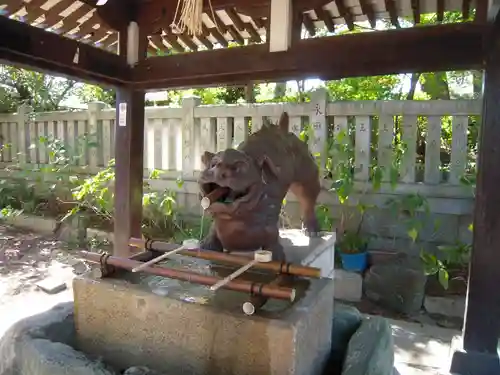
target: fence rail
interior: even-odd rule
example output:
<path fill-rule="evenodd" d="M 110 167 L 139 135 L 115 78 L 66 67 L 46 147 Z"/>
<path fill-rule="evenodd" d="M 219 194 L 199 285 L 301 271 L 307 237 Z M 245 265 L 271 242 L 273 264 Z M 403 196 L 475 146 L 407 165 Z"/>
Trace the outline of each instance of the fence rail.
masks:
<path fill-rule="evenodd" d="M 325 149 L 331 137 L 343 130 L 352 134 L 356 168 L 356 180 L 363 184 L 370 179 L 370 167 L 375 164 L 388 168 L 393 160 L 395 139 L 407 145 L 401 170 L 400 185 L 415 185 L 415 189 L 422 189 L 422 184 L 429 187 L 424 190 L 447 187 L 457 191 L 461 177 L 466 171 L 475 140 L 470 137 L 477 125 L 477 117 L 480 113 L 481 102 L 476 100 L 430 101 L 398 101 L 328 102 L 326 92 L 319 90 L 313 93 L 310 103 L 287 103 L 226 105 L 204 106 L 194 97 L 184 99 L 181 107 L 146 107 L 145 151 L 144 158 L 145 168 L 164 170 L 181 174 L 188 180 L 194 178 L 201 167 L 200 155 L 205 150 L 216 151 L 231 147 L 245 140 L 250 132 L 256 131 L 267 121 L 276 122 L 283 111 L 288 111 L 290 118 L 290 131 L 298 135 L 309 124 L 311 128 L 309 146 L 311 151 L 322 156 L 323 166 L 325 162 Z M 82 137 L 95 137 L 99 147 L 82 146 L 82 156 L 76 164 L 83 166 L 102 167 L 115 157 L 114 144 L 115 110 L 107 108 L 103 103 L 90 103 L 87 111 L 34 113 L 26 106 L 21 106 L 16 114 L 0 114 L 0 132 L 3 144 L 11 145 L 2 149 L 1 160 L 6 163 L 46 164 L 52 157 L 46 143 L 38 142 L 40 138 L 58 138 L 71 150 L 77 149 Z M 450 138 L 449 144 L 444 144 L 443 133 Z"/>

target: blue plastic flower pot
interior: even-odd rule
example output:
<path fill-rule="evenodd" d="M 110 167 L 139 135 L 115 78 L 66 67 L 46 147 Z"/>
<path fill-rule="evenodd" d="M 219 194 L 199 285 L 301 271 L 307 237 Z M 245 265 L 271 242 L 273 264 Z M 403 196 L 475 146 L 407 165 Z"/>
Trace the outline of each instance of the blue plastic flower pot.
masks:
<path fill-rule="evenodd" d="M 367 268 L 368 258 L 368 254 L 365 250 L 364 252 L 351 254 L 339 252 L 340 257 L 342 262 L 342 268 L 347 271 L 362 272 Z"/>

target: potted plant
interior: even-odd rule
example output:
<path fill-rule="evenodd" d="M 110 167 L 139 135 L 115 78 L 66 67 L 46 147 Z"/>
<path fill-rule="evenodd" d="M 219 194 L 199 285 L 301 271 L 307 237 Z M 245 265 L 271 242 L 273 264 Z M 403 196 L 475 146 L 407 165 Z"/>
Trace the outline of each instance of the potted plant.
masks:
<path fill-rule="evenodd" d="M 342 268 L 348 271 L 363 272 L 367 267 L 368 262 L 367 241 L 357 232 L 345 231 L 337 245 L 338 252 L 342 263 Z"/>

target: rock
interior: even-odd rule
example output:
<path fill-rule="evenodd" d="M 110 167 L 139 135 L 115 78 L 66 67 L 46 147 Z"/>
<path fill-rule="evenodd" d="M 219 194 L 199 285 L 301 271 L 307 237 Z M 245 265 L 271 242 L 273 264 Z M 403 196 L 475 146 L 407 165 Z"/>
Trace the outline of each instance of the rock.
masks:
<path fill-rule="evenodd" d="M 48 294 L 55 294 L 60 292 L 66 289 L 67 287 L 66 282 L 57 277 L 49 277 L 37 283 L 36 286 L 43 291 Z"/>
<path fill-rule="evenodd" d="M 342 370 L 341 375 L 392 375 L 394 370 L 394 349 L 391 326 L 385 318 L 373 316 L 363 319 L 362 323 L 349 342 Z"/>
<path fill-rule="evenodd" d="M 72 348 L 75 342 L 75 333 L 73 315 L 73 302 L 60 304 L 45 312 L 20 321 L 12 326 L 4 335 L 0 341 L 0 375 L 114 375 L 114 373 L 108 370 L 101 364 L 88 358 L 82 353 L 77 351 Z"/>
<path fill-rule="evenodd" d="M 127 369 L 123 374 L 124 375 L 161 375 L 160 373 L 150 369 L 148 367 L 142 366 L 135 366 Z"/>
<path fill-rule="evenodd" d="M 362 315 L 357 309 L 351 306 L 336 303 L 334 306 L 334 312 L 332 332 L 332 351 L 337 350 L 346 350 L 349 340 L 359 327 L 362 321 Z"/>
<path fill-rule="evenodd" d="M 374 302 L 379 304 L 384 307 L 406 314 L 411 314 L 421 309 L 425 293 L 426 276 L 424 272 L 422 262 L 417 258 L 410 258 L 403 254 L 387 262 L 380 264 L 373 265 L 366 273 L 364 280 L 364 290 L 367 297 Z"/>
<path fill-rule="evenodd" d="M 328 371 L 324 372 L 330 374 L 339 374 L 342 368 L 343 362 L 349 341 L 360 325 L 362 320 L 362 315 L 357 309 L 351 306 L 335 303 L 334 308 L 331 351 L 327 366 Z"/>
<path fill-rule="evenodd" d="M 357 302 L 361 300 L 362 296 L 362 288 L 363 280 L 361 275 L 357 273 L 348 271 L 341 269 L 335 269 L 333 275 L 334 275 L 335 285 L 334 297 L 341 300 L 353 302 Z"/>

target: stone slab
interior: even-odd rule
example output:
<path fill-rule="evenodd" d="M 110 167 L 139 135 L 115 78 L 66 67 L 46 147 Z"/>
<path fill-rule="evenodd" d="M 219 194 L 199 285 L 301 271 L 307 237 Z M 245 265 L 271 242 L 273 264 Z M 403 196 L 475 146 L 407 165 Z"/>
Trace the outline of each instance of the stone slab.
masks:
<path fill-rule="evenodd" d="M 42 280 L 36 284 L 37 287 L 46 293 L 51 294 L 55 294 L 60 292 L 66 289 L 67 285 L 65 281 L 58 277 L 50 277 L 43 280 Z"/>
<path fill-rule="evenodd" d="M 258 315 L 246 316 L 240 310 L 223 309 L 209 304 L 189 303 L 181 300 L 156 295 L 138 285 L 115 279 L 94 280 L 86 277 L 74 279 L 75 321 L 79 347 L 88 353 L 98 355 L 121 371 L 133 366 L 146 366 L 163 374 L 224 375 L 313 375 L 320 374 L 330 352 L 333 308 L 333 281 L 328 279 L 312 280 L 305 296 L 286 310 L 276 315 L 271 312 L 262 312 Z"/>
<path fill-rule="evenodd" d="M 433 314 L 439 314 L 451 317 L 456 317 L 463 318 L 465 311 L 465 306 L 466 298 L 461 296 L 439 297 L 430 296 L 426 296 L 424 300 L 424 306 L 427 312 Z"/>
<path fill-rule="evenodd" d="M 342 269 L 334 269 L 333 274 L 335 285 L 335 291 L 334 293 L 335 299 L 352 302 L 358 302 L 361 300 L 362 296 L 363 280 L 361 275 L 357 273 L 353 272 L 346 271 Z"/>
<path fill-rule="evenodd" d="M 336 234 L 331 232 L 323 233 L 322 237 L 310 238 L 298 229 L 285 229 L 280 231 L 280 240 L 284 248 L 288 261 L 301 264 L 307 266 L 321 268 L 321 277 L 329 277 L 334 268 Z"/>
<path fill-rule="evenodd" d="M 282 229 L 280 232 L 280 243 L 282 244 L 288 262 L 304 265 L 321 269 L 321 277 L 326 278 L 333 278 L 335 255 L 336 234 L 332 232 L 324 232 L 321 237 L 311 238 L 306 235 L 301 229 Z M 238 255 L 251 257 L 253 253 L 245 252 L 240 253 L 232 253 Z"/>

